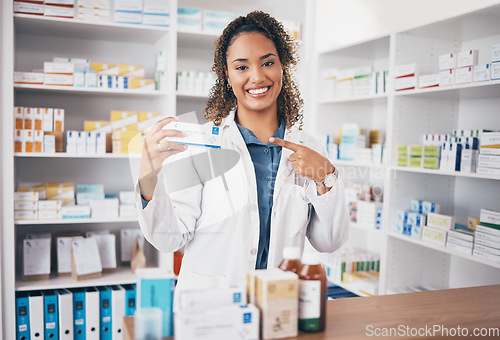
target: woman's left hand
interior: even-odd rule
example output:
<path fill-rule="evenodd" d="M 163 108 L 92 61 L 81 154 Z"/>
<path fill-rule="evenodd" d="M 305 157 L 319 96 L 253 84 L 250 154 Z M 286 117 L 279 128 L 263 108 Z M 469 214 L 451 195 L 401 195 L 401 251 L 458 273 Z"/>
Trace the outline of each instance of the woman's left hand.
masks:
<path fill-rule="evenodd" d="M 313 181 L 322 182 L 325 178 L 325 176 L 334 172 L 335 168 L 328 159 L 317 152 L 305 146 L 288 141 L 272 137 L 269 140 L 270 142 L 293 151 L 293 153 L 288 157 L 295 172 L 296 173 Z M 325 188 L 317 185 L 318 191 L 321 194 L 328 192 L 330 188 Z"/>

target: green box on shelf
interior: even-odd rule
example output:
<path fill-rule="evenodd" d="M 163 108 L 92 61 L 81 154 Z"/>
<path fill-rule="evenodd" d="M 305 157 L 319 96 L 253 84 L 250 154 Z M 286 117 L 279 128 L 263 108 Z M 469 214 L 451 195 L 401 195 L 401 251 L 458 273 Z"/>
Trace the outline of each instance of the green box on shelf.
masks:
<path fill-rule="evenodd" d="M 408 154 L 408 145 L 398 145 L 398 155 L 405 156 L 409 155 Z"/>
<path fill-rule="evenodd" d="M 398 158 L 398 166 L 408 166 L 408 159 L 409 157 L 405 155 L 399 155 Z"/>
<path fill-rule="evenodd" d="M 409 162 L 409 166 L 412 167 L 422 167 L 422 157 L 410 157 Z"/>
<path fill-rule="evenodd" d="M 440 146 L 424 146 L 424 157 L 439 157 Z"/>
<path fill-rule="evenodd" d="M 421 145 L 411 145 L 410 148 L 410 156 L 415 157 L 422 157 L 423 146 Z"/>
<path fill-rule="evenodd" d="M 423 163 L 423 167 L 427 169 L 439 169 L 439 158 L 435 157 L 424 157 Z"/>

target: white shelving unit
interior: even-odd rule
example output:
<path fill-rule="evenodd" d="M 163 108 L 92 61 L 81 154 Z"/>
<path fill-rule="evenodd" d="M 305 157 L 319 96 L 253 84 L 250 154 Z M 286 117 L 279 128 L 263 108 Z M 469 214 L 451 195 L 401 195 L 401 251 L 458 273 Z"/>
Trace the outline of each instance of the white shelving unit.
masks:
<path fill-rule="evenodd" d="M 5 1 L 1 3 L 2 33 L 2 51 L 13 51 L 12 54 L 2 53 L 1 104 L 4 113 L 11 113 L 14 106 L 38 107 L 55 107 L 65 109 L 65 130 L 83 130 L 83 120 L 109 120 L 109 111 L 117 110 L 149 111 L 180 114 L 195 111 L 201 122 L 208 94 L 176 93 L 176 71 L 190 70 L 207 72 L 211 69 L 215 44 L 218 34 L 199 32 L 187 32 L 177 28 L 177 7 L 192 7 L 245 14 L 258 8 L 269 13 L 279 19 L 295 20 L 304 23 L 302 30 L 307 32 L 306 11 L 310 6 L 303 0 L 255 1 L 251 4 L 239 1 L 170 0 L 171 18 L 171 28 L 161 28 L 150 26 L 90 22 L 14 14 L 12 1 Z M 105 191 L 111 193 L 134 188 L 129 162 L 139 162 L 140 155 L 71 155 L 60 153 L 50 155 L 18 153 L 13 153 L 13 117 L 9 114 L 2 114 L 2 249 L 3 273 L 2 280 L 4 321 L 3 334 L 6 339 L 15 339 L 15 291 L 133 283 L 135 279 L 128 267 L 119 267 L 115 273 L 107 273 L 97 280 L 75 281 L 70 278 L 51 276 L 51 280 L 32 282 L 20 281 L 21 260 L 19 243 L 27 233 L 38 232 L 85 231 L 105 228 L 116 234 L 121 228 L 137 227 L 137 218 L 60 220 L 14 221 L 12 195 L 18 182 L 49 181 L 84 183 L 104 183 Z M 167 91 L 156 91 L 91 89 L 56 86 L 14 85 L 12 71 L 30 71 L 56 56 L 67 57 L 84 57 L 96 62 L 121 63 L 146 65 L 146 78 L 154 78 L 155 57 L 157 51 L 167 51 Z M 172 254 L 163 256 L 150 249 L 146 249 L 146 256 L 161 266 L 172 265 Z"/>
<path fill-rule="evenodd" d="M 393 232 L 397 210 L 410 208 L 411 199 L 427 200 L 441 204 L 441 213 L 455 216 L 457 223 L 465 223 L 468 216 L 478 216 L 481 208 L 499 211 L 500 176 L 475 173 L 449 172 L 419 168 L 401 167 L 396 165 L 397 144 L 420 144 L 424 133 L 450 133 L 455 129 L 500 129 L 498 110 L 500 103 L 500 81 L 494 81 L 406 91 L 393 91 L 391 73 L 395 66 L 416 62 L 422 75 L 438 72 L 438 55 L 470 49 L 479 49 L 479 64 L 491 63 L 491 45 L 500 43 L 500 26 L 493 24 L 500 21 L 500 4 L 495 4 L 487 7 L 403 31 L 329 50 L 318 50 L 315 61 L 318 66 L 315 75 L 319 80 L 319 70 L 335 67 L 340 69 L 370 65 L 377 71 L 388 67 L 390 83 L 387 94 L 355 98 L 340 99 L 318 96 L 314 99 L 316 130 L 321 133 L 336 133 L 343 123 L 357 122 L 361 128 L 386 130 L 387 162 L 381 168 L 384 173 L 384 221 L 380 239 L 374 238 L 372 232 L 351 226 L 351 244 L 365 250 L 377 250 L 381 257 L 381 265 L 379 294 L 385 294 L 387 290 L 401 286 L 416 285 L 430 285 L 440 288 L 452 288 L 500 283 L 500 264 L 420 240 L 397 234 Z M 334 161 L 339 168 L 372 168 L 372 164 L 361 164 L 354 162 Z"/>

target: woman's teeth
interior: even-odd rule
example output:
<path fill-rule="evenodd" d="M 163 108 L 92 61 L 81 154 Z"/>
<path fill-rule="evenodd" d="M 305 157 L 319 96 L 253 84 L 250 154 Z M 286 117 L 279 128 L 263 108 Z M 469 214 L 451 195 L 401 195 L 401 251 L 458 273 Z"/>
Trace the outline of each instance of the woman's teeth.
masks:
<path fill-rule="evenodd" d="M 263 87 L 265 88 L 253 89 L 248 90 L 249 93 L 252 94 L 260 94 L 264 93 L 268 91 L 269 87 Z"/>

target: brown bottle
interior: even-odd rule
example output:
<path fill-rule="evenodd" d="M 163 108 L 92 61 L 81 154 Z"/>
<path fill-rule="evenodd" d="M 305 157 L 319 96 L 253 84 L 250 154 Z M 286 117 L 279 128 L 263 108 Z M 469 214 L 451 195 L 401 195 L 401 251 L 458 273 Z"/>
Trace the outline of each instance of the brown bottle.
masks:
<path fill-rule="evenodd" d="M 302 259 L 302 267 L 298 274 L 299 278 L 299 330 L 309 332 L 317 332 L 324 331 L 326 324 L 326 302 L 327 280 L 325 271 L 321 265 L 317 254 L 305 254 Z"/>
<path fill-rule="evenodd" d="M 298 275 L 299 270 L 302 266 L 302 264 L 300 260 L 301 256 L 301 253 L 300 248 L 296 247 L 285 247 L 283 250 L 283 259 L 279 266 L 279 268 L 285 271 L 290 271 L 295 273 Z"/>

